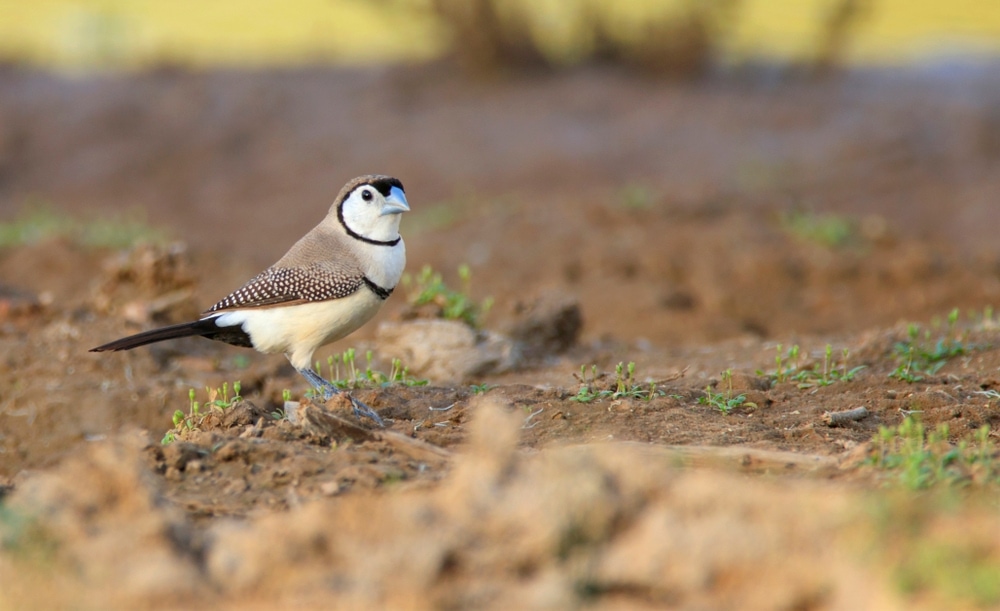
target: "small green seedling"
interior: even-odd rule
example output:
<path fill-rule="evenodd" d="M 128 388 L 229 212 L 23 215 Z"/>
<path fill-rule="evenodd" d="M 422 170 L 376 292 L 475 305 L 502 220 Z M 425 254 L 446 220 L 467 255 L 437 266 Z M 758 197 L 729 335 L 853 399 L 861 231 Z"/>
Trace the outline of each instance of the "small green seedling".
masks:
<path fill-rule="evenodd" d="M 905 361 L 899 363 L 895 369 L 888 376 L 911 384 L 923 380 L 924 376 L 917 373 L 914 369 L 914 356 L 915 348 L 910 345 L 906 347 Z M 897 351 L 897 357 L 900 356 L 898 349 Z"/>
<path fill-rule="evenodd" d="M 928 375 L 935 375 L 952 358 L 966 354 L 971 350 L 970 346 L 955 337 L 959 313 L 958 308 L 954 308 L 947 317 L 947 325 L 936 339 L 932 339 L 931 329 L 923 329 L 917 324 L 908 324 L 906 340 L 895 344 L 893 350 L 897 360 L 897 367 L 888 376 L 909 383 L 921 381 Z M 941 328 L 940 321 L 933 321 L 932 328 Z"/>
<path fill-rule="evenodd" d="M 714 392 L 710 385 L 705 387 L 705 395 L 698 399 L 699 404 L 708 405 L 714 407 L 723 413 L 728 414 L 734 409 L 741 406 L 756 407 L 755 403 L 747 402 L 744 394 L 734 395 L 732 384 L 732 369 L 727 369 L 722 374 L 722 381 L 727 387 L 726 392 Z"/>
<path fill-rule="evenodd" d="M 639 210 L 646 209 L 650 207 L 654 201 L 654 197 L 650 189 L 638 184 L 633 183 L 626 186 L 621 192 L 621 201 L 623 206 L 628 209 Z"/>
<path fill-rule="evenodd" d="M 855 377 L 866 366 L 857 366 L 849 369 L 848 363 L 850 354 L 848 349 L 844 348 L 841 353 L 841 360 L 838 364 L 833 357 L 833 347 L 828 344 L 825 349 L 823 361 L 821 365 L 808 368 L 801 368 L 800 361 L 800 349 L 798 345 L 793 345 L 785 355 L 782 351 L 782 345 L 778 344 L 775 360 L 776 368 L 773 372 L 768 373 L 758 370 L 756 374 L 768 377 L 773 383 L 783 383 L 787 381 L 793 381 L 802 389 L 827 386 L 839 381 L 847 382 L 853 381 Z"/>
<path fill-rule="evenodd" d="M 635 377 L 635 362 L 629 362 L 626 367 L 623 363 L 619 362 L 616 366 L 616 375 L 615 390 L 611 397 L 613 399 L 624 398 L 632 398 L 650 401 L 657 396 L 663 396 L 666 394 L 661 390 L 657 390 L 655 382 L 649 380 L 648 384 L 638 382 Z"/>
<path fill-rule="evenodd" d="M 99 248 L 127 248 L 139 242 L 146 242 L 160 244 L 167 242 L 167 236 L 160 230 L 152 228 L 139 213 L 132 213 L 127 215 L 101 219 L 73 219 L 43 203 L 34 202 L 20 212 L 17 218 L 12 221 L 0 223 L 0 248 L 33 243 L 49 239 L 62 238 L 84 246 Z"/>
<path fill-rule="evenodd" d="M 985 425 L 976 430 L 971 437 L 953 443 L 949 442 L 950 432 L 947 424 L 941 424 L 933 431 L 928 433 L 920 420 L 909 415 L 898 427 L 881 427 L 873 440 L 873 448 L 868 463 L 878 469 L 892 474 L 895 481 L 909 489 L 921 489 L 941 485 L 1000 484 L 1000 455 L 989 437 L 989 426 Z"/>
<path fill-rule="evenodd" d="M 779 343 L 776 347 L 776 354 L 775 361 L 776 367 L 774 371 L 770 373 L 766 373 L 762 370 L 757 370 L 756 374 L 762 376 L 766 376 L 776 383 L 783 383 L 792 377 L 799 368 L 799 363 L 800 349 L 798 345 L 794 345 L 788 349 L 787 353 L 783 353 L 783 346 Z"/>
<path fill-rule="evenodd" d="M 235 381 L 232 386 L 233 396 L 229 396 L 229 384 L 224 382 L 222 387 L 214 389 L 206 387 L 206 392 L 209 400 L 203 404 L 197 400 L 197 392 L 192 388 L 188 390 L 189 408 L 187 413 L 177 409 L 172 416 L 173 429 L 167 432 L 161 441 L 162 445 L 167 445 L 175 441 L 179 433 L 197 429 L 208 414 L 202 412 L 202 407 L 206 407 L 212 410 L 223 412 L 242 399 L 240 395 L 241 387 L 241 381 Z"/>
<path fill-rule="evenodd" d="M 241 385 L 240 381 L 233 382 L 233 396 L 229 397 L 229 386 L 226 381 L 221 388 L 212 389 L 206 386 L 206 391 L 209 399 L 206 404 L 219 411 L 224 411 L 243 399 L 240 395 Z"/>
<path fill-rule="evenodd" d="M 356 361 L 356 352 L 354 348 L 349 348 L 338 356 L 329 356 L 327 360 L 327 379 L 336 387 L 340 389 L 353 389 L 387 387 L 393 385 L 412 386 L 424 386 L 428 384 L 428 380 L 414 378 L 398 358 L 392 359 L 390 372 L 386 374 L 373 368 L 373 351 L 366 351 L 366 365 L 363 371 L 358 368 Z M 318 374 L 322 376 L 322 368 L 318 360 L 315 367 Z M 311 396 L 315 396 L 315 392 L 311 391 Z M 341 368 L 343 366 L 343 378 Z"/>
<path fill-rule="evenodd" d="M 472 327 L 478 328 L 494 303 L 492 297 L 488 297 L 478 303 L 471 298 L 471 269 L 466 263 L 458 267 L 458 275 L 462 283 L 462 289 L 458 291 L 450 288 L 444 283 L 442 275 L 429 266 L 424 266 L 421 271 L 415 278 L 407 274 L 403 276 L 402 282 L 408 293 L 407 301 L 411 307 L 416 308 L 427 305 L 435 305 L 438 309 L 438 317 L 450 320 L 460 320 Z"/>
<path fill-rule="evenodd" d="M 856 223 L 845 217 L 832 214 L 820 214 L 804 211 L 797 211 L 784 214 L 781 218 L 781 226 L 788 233 L 806 241 L 815 243 L 830 248 L 841 247 L 858 241 Z"/>
<path fill-rule="evenodd" d="M 474 384 L 470 385 L 470 391 L 475 395 L 483 394 L 487 392 L 496 386 L 485 383 L 481 384 Z"/>
<path fill-rule="evenodd" d="M 803 389 L 817 387 L 825 387 L 839 381 L 848 382 L 853 380 L 858 372 L 865 369 L 865 365 L 848 368 L 849 350 L 845 347 L 841 353 L 842 359 L 839 365 L 833 360 L 833 347 L 827 343 L 821 368 L 815 367 L 809 370 L 801 370 L 792 378 L 798 382 L 798 387 Z"/>
<path fill-rule="evenodd" d="M 616 399 L 631 398 L 649 401 L 656 397 L 664 396 L 665 392 L 658 389 L 654 381 L 639 383 L 635 376 L 635 363 L 630 361 L 627 365 L 619 361 L 615 369 L 615 380 L 612 388 L 598 388 L 598 382 L 607 376 L 597 374 L 597 365 L 591 365 L 589 372 L 585 365 L 581 366 L 579 374 L 573 376 L 581 383 L 577 394 L 569 399 L 572 401 L 586 403 L 607 398 Z"/>
<path fill-rule="evenodd" d="M 577 394 L 569 399 L 572 401 L 586 403 L 602 399 L 611 395 L 612 391 L 606 389 L 602 390 L 596 390 L 595 385 L 599 378 L 596 364 L 590 366 L 589 375 L 586 365 L 581 365 L 579 375 L 574 374 L 580 383 L 580 387 Z"/>
<path fill-rule="evenodd" d="M 290 390 L 284 389 L 282 392 L 282 406 L 270 412 L 271 418 L 275 420 L 282 420 L 286 418 L 286 414 L 284 408 L 286 404 L 292 401 L 292 394 Z"/>

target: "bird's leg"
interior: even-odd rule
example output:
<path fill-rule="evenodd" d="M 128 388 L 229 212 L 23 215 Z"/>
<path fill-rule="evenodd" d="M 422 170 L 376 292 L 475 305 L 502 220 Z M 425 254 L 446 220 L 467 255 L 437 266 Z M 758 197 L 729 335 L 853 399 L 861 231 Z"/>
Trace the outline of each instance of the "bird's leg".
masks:
<path fill-rule="evenodd" d="M 366 416 L 375 422 L 379 427 L 384 428 L 385 426 L 383 421 L 375 411 L 364 403 L 358 400 L 348 393 L 347 397 L 350 401 L 352 405 L 353 411 L 356 417 L 361 418 L 362 416 Z"/>
<path fill-rule="evenodd" d="M 322 393 L 324 400 L 328 400 L 333 396 L 341 393 L 342 391 L 311 369 L 305 368 L 296 370 L 307 379 L 314 388 Z M 347 397 L 351 402 L 354 414 L 359 418 L 365 416 L 371 419 L 380 427 L 385 427 L 384 422 L 374 410 L 362 402 L 347 393 Z"/>

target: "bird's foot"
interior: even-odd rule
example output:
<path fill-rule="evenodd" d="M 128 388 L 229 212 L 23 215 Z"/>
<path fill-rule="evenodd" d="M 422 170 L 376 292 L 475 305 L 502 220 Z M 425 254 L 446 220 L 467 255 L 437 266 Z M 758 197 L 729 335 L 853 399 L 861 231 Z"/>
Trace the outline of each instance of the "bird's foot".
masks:
<path fill-rule="evenodd" d="M 331 386 L 324 388 L 324 399 L 327 400 L 336 395 L 343 393 L 351 403 L 354 415 L 360 419 L 363 417 L 367 417 L 376 423 L 380 427 L 384 428 L 385 424 L 377 412 L 362 402 L 351 395 L 351 394 Z"/>
<path fill-rule="evenodd" d="M 385 426 L 384 422 L 375 410 L 348 394 L 347 396 L 352 405 L 354 415 L 360 419 L 365 416 L 375 422 L 380 428 L 384 428 Z"/>
<path fill-rule="evenodd" d="M 298 370 L 316 389 L 321 392 L 325 402 L 334 396 L 339 394 L 344 393 L 352 406 L 354 415 L 359 418 L 367 417 L 376 423 L 379 427 L 384 428 L 385 424 L 378 414 L 371 408 L 364 403 L 356 399 L 349 393 L 338 388 L 320 376 L 310 369 Z"/>

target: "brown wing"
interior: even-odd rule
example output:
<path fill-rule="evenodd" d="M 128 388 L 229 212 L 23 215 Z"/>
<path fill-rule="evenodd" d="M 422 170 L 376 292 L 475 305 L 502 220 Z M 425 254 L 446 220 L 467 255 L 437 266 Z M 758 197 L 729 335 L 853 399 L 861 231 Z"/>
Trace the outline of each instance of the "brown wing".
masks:
<path fill-rule="evenodd" d="M 352 294 L 365 284 L 363 274 L 347 274 L 337 269 L 332 270 L 321 264 L 314 264 L 306 267 L 290 268 L 273 267 L 266 270 L 214 305 L 206 313 L 216 312 L 229 309 L 263 307 L 281 304 L 288 305 L 342 298 Z"/>
<path fill-rule="evenodd" d="M 356 258 L 344 242 L 349 239 L 341 234 L 332 233 L 319 225 L 302 238 L 275 264 L 214 305 L 205 313 L 210 313 L 228 309 L 262 307 L 328 300 L 342 298 L 352 294 L 365 284 L 364 274 Z"/>

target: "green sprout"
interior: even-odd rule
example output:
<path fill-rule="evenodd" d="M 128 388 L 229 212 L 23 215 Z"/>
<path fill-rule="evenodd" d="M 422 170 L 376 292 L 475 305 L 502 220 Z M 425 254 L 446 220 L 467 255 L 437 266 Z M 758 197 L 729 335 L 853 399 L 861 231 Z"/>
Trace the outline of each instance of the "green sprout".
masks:
<path fill-rule="evenodd" d="M 162 231 L 152 228 L 139 212 L 102 219 L 74 219 L 56 210 L 44 203 L 32 202 L 12 221 L 0 223 L 0 248 L 33 243 L 56 238 L 64 238 L 84 246 L 98 248 L 126 248 L 139 242 L 166 243 L 166 236 Z"/>
<path fill-rule="evenodd" d="M 910 323 L 907 328 L 907 339 L 894 345 L 893 352 L 897 360 L 897 367 L 888 376 L 909 383 L 921 381 L 927 376 L 934 375 L 954 357 L 966 354 L 973 348 L 955 337 L 959 313 L 958 308 L 953 308 L 947 318 L 947 325 L 940 336 L 932 339 L 931 329 L 922 329 L 918 324 Z M 940 328 L 940 321 L 933 321 L 931 327 Z"/>
<path fill-rule="evenodd" d="M 219 411 L 224 411 L 243 399 L 240 395 L 241 385 L 240 381 L 233 382 L 233 396 L 229 397 L 229 386 L 227 382 L 224 382 L 221 388 L 213 389 L 206 387 L 206 392 L 209 398 L 208 405 Z"/>
<path fill-rule="evenodd" d="M 788 233 L 806 241 L 815 243 L 830 248 L 837 248 L 858 241 L 856 224 L 847 218 L 832 214 L 820 214 L 802 211 L 785 213 L 780 220 L 781 227 Z"/>
<path fill-rule="evenodd" d="M 175 410 L 172 416 L 173 430 L 167 431 L 160 443 L 166 446 L 176 440 L 178 434 L 188 431 L 196 430 L 208 414 L 202 412 L 202 407 L 208 407 L 213 410 L 223 412 L 243 399 L 240 395 L 241 387 L 241 381 L 235 381 L 232 386 L 233 396 L 229 394 L 230 385 L 225 381 L 220 389 L 205 388 L 209 400 L 204 403 L 198 402 L 196 390 L 192 388 L 188 391 L 189 407 L 187 414 L 181 410 Z"/>
<path fill-rule="evenodd" d="M 744 394 L 734 395 L 732 383 L 732 370 L 727 368 L 722 374 L 722 381 L 727 387 L 725 392 L 714 392 L 709 384 L 705 389 L 705 395 L 698 399 L 699 404 L 708 405 L 714 407 L 724 414 L 728 414 L 734 409 L 741 406 L 756 407 L 755 403 L 747 402 Z"/>
<path fill-rule="evenodd" d="M 483 394 L 496 386 L 485 383 L 481 384 L 474 384 L 470 385 L 470 391 L 475 395 Z"/>
<path fill-rule="evenodd" d="M 438 317 L 450 320 L 460 320 L 474 328 L 479 328 L 483 319 L 492 307 L 493 300 L 490 296 L 478 303 L 471 298 L 471 269 L 466 263 L 458 267 L 458 275 L 462 284 L 462 289 L 458 291 L 450 288 L 444 283 L 442 275 L 429 266 L 424 266 L 416 278 L 406 274 L 401 281 L 408 290 L 408 302 L 411 307 L 416 308 L 427 305 L 436 306 Z"/>
<path fill-rule="evenodd" d="M 779 383 L 783 383 L 789 379 L 799 369 L 799 363 L 800 349 L 798 345 L 793 345 L 787 352 L 783 354 L 783 346 L 779 343 L 776 347 L 776 354 L 775 361 L 776 367 L 774 371 L 770 373 L 766 373 L 761 370 L 757 370 L 755 374 L 768 377 L 774 382 Z"/>
<path fill-rule="evenodd" d="M 658 389 L 655 382 L 639 382 L 635 376 L 635 362 L 630 362 L 626 365 L 620 361 L 615 367 L 615 381 L 612 388 L 598 388 L 596 383 L 602 376 L 597 376 L 597 365 L 591 365 L 589 372 L 585 365 L 581 366 L 579 375 L 573 374 L 580 383 L 580 387 L 576 395 L 570 398 L 571 401 L 586 403 L 607 398 L 616 399 L 631 398 L 649 401 L 656 397 L 665 395 L 664 391 Z"/>
<path fill-rule="evenodd" d="M 362 371 L 356 361 L 356 350 L 350 347 L 338 356 L 329 356 L 327 360 L 328 381 L 338 389 L 384 388 L 393 385 L 412 386 L 426 386 L 429 380 L 414 378 L 399 358 L 391 359 L 391 367 L 388 374 L 373 368 L 374 356 L 371 350 L 365 352 L 366 364 Z M 318 360 L 315 365 L 317 374 L 322 375 L 322 369 Z M 316 392 L 311 390 L 306 393 L 315 396 Z"/>
<path fill-rule="evenodd" d="M 864 364 L 848 369 L 849 350 L 845 347 L 841 353 L 841 361 L 839 365 L 833 360 L 833 347 L 828 343 L 825 348 L 822 366 L 800 371 L 792 378 L 798 382 L 798 388 L 825 387 L 839 381 L 848 382 L 853 380 L 858 372 L 865 368 Z"/>
<path fill-rule="evenodd" d="M 782 354 L 782 345 L 778 344 L 775 360 L 776 368 L 773 372 L 768 373 L 758 370 L 757 375 L 767 376 L 773 383 L 783 383 L 787 381 L 795 381 L 801 389 L 828 386 L 836 382 L 846 382 L 853 381 L 858 372 L 866 368 L 864 366 L 848 367 L 850 352 L 846 347 L 840 353 L 841 359 L 839 363 L 833 358 L 833 348 L 830 344 L 826 345 L 821 365 L 808 368 L 801 368 L 799 360 L 800 354 L 800 349 L 798 345 L 793 345 L 786 354 Z"/>
<path fill-rule="evenodd" d="M 995 446 L 989 438 L 989 426 L 985 425 L 976 430 L 970 438 L 962 439 L 956 444 L 949 442 L 950 432 L 948 424 L 941 424 L 933 431 L 927 432 L 921 420 L 909 415 L 896 427 L 880 427 L 878 434 L 873 438 L 873 450 L 868 462 L 878 469 L 893 474 L 896 481 L 907 488 L 916 490 L 939 485 L 965 485 L 979 483 L 1000 484 L 1000 457 Z"/>

